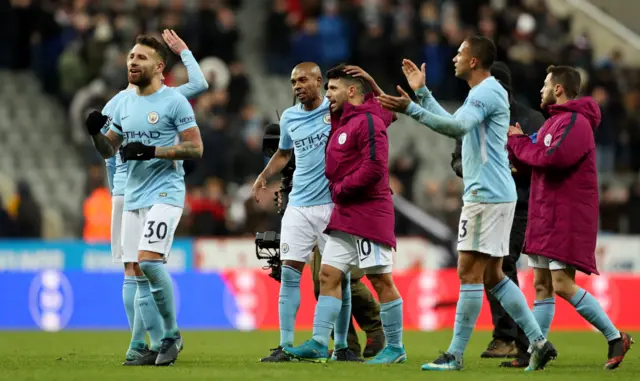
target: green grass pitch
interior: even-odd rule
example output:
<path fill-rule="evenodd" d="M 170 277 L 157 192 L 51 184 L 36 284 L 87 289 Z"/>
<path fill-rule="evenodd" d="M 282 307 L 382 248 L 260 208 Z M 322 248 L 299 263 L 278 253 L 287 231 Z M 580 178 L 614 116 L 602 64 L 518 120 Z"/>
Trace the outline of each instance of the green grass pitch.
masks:
<path fill-rule="evenodd" d="M 501 360 L 480 359 L 480 354 L 490 339 L 490 332 L 475 332 L 465 357 L 465 370 L 458 372 L 424 372 L 419 369 L 422 363 L 435 359 L 441 349 L 446 351 L 452 331 L 426 333 L 416 332 L 405 332 L 404 340 L 408 355 L 408 363 L 389 366 L 375 366 L 333 363 L 321 364 L 298 363 L 278 364 L 262 364 L 258 362 L 278 340 L 278 332 L 218 332 L 214 331 L 184 332 L 185 348 L 174 366 L 167 368 L 134 368 L 121 366 L 129 337 L 128 332 L 70 332 L 58 333 L 26 332 L 0 332 L 0 380 L 14 381 L 29 380 L 99 381 L 104 380 L 130 381 L 139 380 L 161 381 L 196 380 L 252 380 L 305 381 L 316 380 L 339 381 L 403 380 L 492 381 L 526 379 L 571 381 L 612 380 L 640 380 L 640 348 L 632 348 L 621 367 L 613 372 L 603 370 L 607 352 L 606 340 L 599 334 L 587 332 L 571 333 L 552 333 L 550 338 L 559 351 L 559 358 L 551 363 L 543 372 L 527 373 L 520 369 L 505 369 L 497 367 Z M 299 332 L 296 336 L 297 342 L 309 339 L 310 332 Z M 635 337 L 640 340 L 640 333 L 635 333 Z"/>

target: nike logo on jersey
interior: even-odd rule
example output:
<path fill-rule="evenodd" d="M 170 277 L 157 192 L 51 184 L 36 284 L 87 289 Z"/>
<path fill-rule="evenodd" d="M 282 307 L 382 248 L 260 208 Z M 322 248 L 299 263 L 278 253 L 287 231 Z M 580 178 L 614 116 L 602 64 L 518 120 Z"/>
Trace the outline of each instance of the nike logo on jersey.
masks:
<path fill-rule="evenodd" d="M 300 126 L 301 128 L 300 124 L 299 126 L 295 126 L 297 127 L 291 129 L 291 131 L 290 129 L 291 133 L 295 132 Z"/>
<path fill-rule="evenodd" d="M 158 240 L 154 241 L 150 240 L 149 239 L 148 244 L 154 244 L 162 241 L 163 240 Z"/>
<path fill-rule="evenodd" d="M 125 116 L 123 116 L 122 115 L 121 120 L 123 120 L 129 117 L 129 115 Z"/>
<path fill-rule="evenodd" d="M 143 155 L 143 153 L 138 153 L 137 156 L 139 157 Z"/>

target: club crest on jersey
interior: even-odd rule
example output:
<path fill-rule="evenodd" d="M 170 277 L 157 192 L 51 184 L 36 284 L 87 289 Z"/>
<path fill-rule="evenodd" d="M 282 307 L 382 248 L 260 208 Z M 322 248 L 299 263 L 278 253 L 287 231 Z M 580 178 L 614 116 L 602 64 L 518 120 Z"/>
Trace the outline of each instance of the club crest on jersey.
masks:
<path fill-rule="evenodd" d="M 284 253 L 288 253 L 289 251 L 289 245 L 287 243 L 283 243 L 282 246 L 281 251 Z"/>
<path fill-rule="evenodd" d="M 331 123 L 330 114 L 331 113 L 327 113 L 323 118 L 323 122 L 326 124 L 330 124 Z"/>
<path fill-rule="evenodd" d="M 549 147 L 551 143 L 552 137 L 552 135 L 551 134 L 547 134 L 544 139 L 544 142 L 545 146 Z"/>
<path fill-rule="evenodd" d="M 147 119 L 148 123 L 152 124 L 156 124 L 158 122 L 159 118 L 159 117 L 158 113 L 154 111 L 155 112 L 150 112 L 147 117 Z"/>
<path fill-rule="evenodd" d="M 340 145 L 341 145 L 345 143 L 347 139 L 347 134 L 343 132 L 343 133 L 339 135 L 338 141 Z"/>

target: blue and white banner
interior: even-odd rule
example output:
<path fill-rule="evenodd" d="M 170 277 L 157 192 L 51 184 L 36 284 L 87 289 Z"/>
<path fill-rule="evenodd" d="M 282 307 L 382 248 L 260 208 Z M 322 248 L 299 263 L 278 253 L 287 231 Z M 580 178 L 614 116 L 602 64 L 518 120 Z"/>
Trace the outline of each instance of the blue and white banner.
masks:
<path fill-rule="evenodd" d="M 5 273 L 0 276 L 0 302 L 3 312 L 0 316 L 0 330 L 31 330 L 58 331 L 64 329 L 98 330 L 129 329 L 122 302 L 123 274 L 103 273 L 63 272 L 55 270 L 46 270 L 41 272 L 25 273 Z M 239 323 L 242 317 L 233 288 L 228 286 L 225 277 L 221 274 L 183 273 L 185 274 L 172 274 L 178 321 L 181 329 L 252 329 Z"/>
<path fill-rule="evenodd" d="M 64 271 L 107 272 L 122 272 L 122 264 L 113 262 L 109 244 L 87 244 L 82 241 L 69 240 L 65 241 L 13 240 L 0 241 L 0 272 L 16 272 L 35 271 L 48 269 Z M 175 239 L 167 266 L 170 272 L 183 272 L 192 270 L 192 253 L 193 241 L 188 239 Z"/>

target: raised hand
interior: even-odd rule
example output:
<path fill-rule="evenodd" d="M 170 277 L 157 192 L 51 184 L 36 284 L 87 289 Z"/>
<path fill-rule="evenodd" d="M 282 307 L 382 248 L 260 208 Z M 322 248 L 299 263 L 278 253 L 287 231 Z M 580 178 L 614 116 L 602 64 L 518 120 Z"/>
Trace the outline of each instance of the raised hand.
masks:
<path fill-rule="evenodd" d="M 352 65 L 348 65 L 344 67 L 344 72 L 349 75 L 356 78 L 361 78 L 366 81 L 370 83 L 374 80 L 373 79 L 365 70 L 358 66 Z"/>
<path fill-rule="evenodd" d="M 404 113 L 411 102 L 411 99 L 407 93 L 399 86 L 397 86 L 397 91 L 402 95 L 399 97 L 384 94 L 377 97 L 378 102 L 385 108 L 392 111 L 400 112 Z"/>
<path fill-rule="evenodd" d="M 184 41 L 176 34 L 174 30 L 169 30 L 165 29 L 162 34 L 163 39 L 168 46 L 175 54 L 180 55 L 182 51 L 189 49 Z"/>
<path fill-rule="evenodd" d="M 374 95 L 379 96 L 385 93 L 379 87 L 371 75 L 360 67 L 353 65 L 347 65 L 344 70 L 345 73 L 352 76 L 356 78 L 361 78 L 365 81 L 369 83 L 374 94 Z"/>
<path fill-rule="evenodd" d="M 402 70 L 411 88 L 415 91 L 422 87 L 426 85 L 426 65 L 423 63 L 419 69 L 412 61 L 407 59 L 403 59 L 402 64 Z"/>

